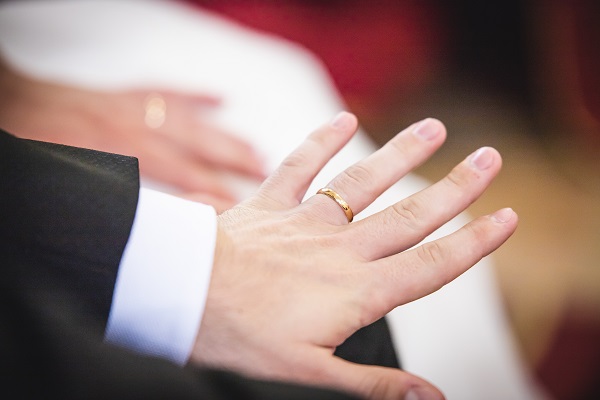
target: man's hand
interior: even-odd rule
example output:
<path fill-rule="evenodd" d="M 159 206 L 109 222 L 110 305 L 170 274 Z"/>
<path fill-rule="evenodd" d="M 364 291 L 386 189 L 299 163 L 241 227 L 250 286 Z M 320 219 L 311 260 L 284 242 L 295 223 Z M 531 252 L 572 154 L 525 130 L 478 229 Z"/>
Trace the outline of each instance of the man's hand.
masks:
<path fill-rule="evenodd" d="M 332 387 L 372 399 L 439 399 L 443 397 L 437 389 L 423 380 L 400 370 L 353 364 L 333 355 L 334 349 L 360 328 L 380 318 L 396 307 L 424 296 L 442 287 L 500 246 L 516 229 L 518 218 L 510 208 L 476 219 L 448 237 L 417 246 L 425 237 L 462 211 L 483 193 L 501 168 L 501 158 L 494 149 L 484 148 L 475 152 L 453 169 L 448 176 L 424 190 L 360 221 L 350 223 L 341 207 L 330 197 L 319 193 L 302 202 L 307 188 L 317 173 L 350 138 L 357 128 L 356 117 L 343 112 L 333 122 L 318 129 L 295 151 L 263 185 L 257 195 L 220 216 L 214 267 L 205 310 L 191 362 L 238 371 L 258 378 L 284 380 Z M 394 183 L 429 157 L 445 140 L 445 128 L 438 120 L 427 119 L 404 130 L 374 154 L 338 175 L 328 186 L 342 197 L 356 215 Z"/>

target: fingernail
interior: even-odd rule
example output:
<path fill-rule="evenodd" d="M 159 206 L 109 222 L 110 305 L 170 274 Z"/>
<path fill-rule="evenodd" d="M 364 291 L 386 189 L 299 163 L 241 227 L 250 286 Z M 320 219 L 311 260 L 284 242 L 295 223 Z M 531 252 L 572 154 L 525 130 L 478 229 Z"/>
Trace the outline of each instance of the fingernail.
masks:
<path fill-rule="evenodd" d="M 489 148 L 483 147 L 474 152 L 469 158 L 470 163 L 476 168 L 480 170 L 484 170 L 490 167 L 493 161 L 493 157 L 492 153 Z"/>
<path fill-rule="evenodd" d="M 439 134 L 440 130 L 440 126 L 433 118 L 428 118 L 418 123 L 413 132 L 418 136 L 426 140 L 430 140 L 434 138 Z"/>
<path fill-rule="evenodd" d="M 350 113 L 343 111 L 335 116 L 331 122 L 331 124 L 334 128 L 341 129 L 345 129 L 349 128 L 352 123 L 352 117 Z"/>
<path fill-rule="evenodd" d="M 514 214 L 514 211 L 510 208 L 504 208 L 502 209 L 497 211 L 491 215 L 491 217 L 495 222 L 500 223 L 504 223 L 509 222 L 512 218 Z"/>
<path fill-rule="evenodd" d="M 405 394 L 404 400 L 442 400 L 438 393 L 432 391 L 425 388 L 412 388 Z"/>

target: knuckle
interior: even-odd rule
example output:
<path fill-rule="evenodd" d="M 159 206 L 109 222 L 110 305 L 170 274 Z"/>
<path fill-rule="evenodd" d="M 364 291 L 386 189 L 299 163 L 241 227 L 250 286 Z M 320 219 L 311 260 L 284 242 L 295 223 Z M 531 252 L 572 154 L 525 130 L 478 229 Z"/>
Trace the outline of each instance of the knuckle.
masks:
<path fill-rule="evenodd" d="M 391 391 L 389 382 L 385 380 L 380 377 L 378 377 L 371 382 L 371 386 L 368 390 L 368 399 L 384 399 L 389 397 L 388 393 Z"/>
<path fill-rule="evenodd" d="M 373 182 L 375 177 L 372 171 L 367 168 L 361 164 L 355 164 L 344 171 L 340 177 L 341 182 L 342 186 L 349 184 L 352 185 L 358 184 L 363 185 Z"/>
<path fill-rule="evenodd" d="M 441 246 L 437 241 L 433 241 L 424 244 L 417 248 L 417 253 L 421 261 L 426 265 L 432 265 L 432 266 L 444 264 L 448 262 L 451 253 L 447 251 L 445 247 Z"/>
<path fill-rule="evenodd" d="M 452 260 L 453 253 L 435 241 L 433 242 L 429 242 L 419 247 L 418 248 L 417 253 L 423 264 L 422 268 L 426 268 L 428 279 L 430 286 L 437 290 L 450 282 L 453 278 L 451 271 L 453 270 L 452 266 L 456 263 Z"/>
<path fill-rule="evenodd" d="M 376 369 L 369 372 L 361 383 L 363 388 L 362 392 L 365 394 L 366 398 L 371 400 L 390 399 L 401 398 L 404 391 L 402 383 L 403 379 L 398 375 L 397 371 Z"/>
<path fill-rule="evenodd" d="M 395 221 L 399 220 L 407 227 L 412 230 L 417 230 L 420 226 L 421 217 L 422 213 L 420 204 L 411 198 L 407 198 L 402 201 L 395 204 L 390 207 L 391 212 L 392 211 L 393 215 L 392 219 Z"/>
<path fill-rule="evenodd" d="M 476 220 L 469 224 L 464 227 L 464 228 L 468 234 L 469 239 L 465 245 L 466 250 L 469 250 L 469 255 L 474 259 L 479 260 L 489 253 L 489 231 L 486 225 L 480 223 Z"/>
<path fill-rule="evenodd" d="M 343 248 L 344 244 L 341 237 L 334 232 L 331 233 L 307 238 L 310 240 L 320 249 L 327 251 L 327 250 Z"/>
<path fill-rule="evenodd" d="M 305 152 L 301 151 L 295 151 L 286 157 L 281 164 L 282 167 L 286 169 L 294 169 L 302 167 L 306 165 L 309 159 L 309 157 Z"/>

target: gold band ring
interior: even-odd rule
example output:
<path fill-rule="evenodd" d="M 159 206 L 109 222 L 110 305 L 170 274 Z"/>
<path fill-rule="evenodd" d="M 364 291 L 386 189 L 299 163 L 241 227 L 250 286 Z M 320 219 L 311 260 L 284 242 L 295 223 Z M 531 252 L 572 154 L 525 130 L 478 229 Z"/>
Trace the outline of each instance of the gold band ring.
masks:
<path fill-rule="evenodd" d="M 347 202 L 343 200 L 341 196 L 331 189 L 327 187 L 317 190 L 317 194 L 322 194 L 327 196 L 334 200 L 342 209 L 347 217 L 348 223 L 352 222 L 354 214 Z"/>
<path fill-rule="evenodd" d="M 154 129 L 160 128 L 164 124 L 166 117 L 166 109 L 167 107 L 165 99 L 158 93 L 150 93 L 146 98 L 144 102 L 144 108 L 145 114 L 144 119 L 145 123 L 149 128 Z"/>

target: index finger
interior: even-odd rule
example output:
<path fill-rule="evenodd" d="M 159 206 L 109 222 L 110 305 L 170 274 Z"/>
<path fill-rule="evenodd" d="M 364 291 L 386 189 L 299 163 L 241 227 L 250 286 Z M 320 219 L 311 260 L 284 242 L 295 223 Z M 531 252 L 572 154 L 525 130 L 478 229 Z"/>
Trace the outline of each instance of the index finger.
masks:
<path fill-rule="evenodd" d="M 287 156 L 281 164 L 264 183 L 259 191 L 258 195 L 279 208 L 288 208 L 296 206 L 301 202 L 310 184 L 318 173 L 325 165 L 351 138 L 358 128 L 358 121 L 353 114 L 346 112 L 341 112 L 329 123 L 322 126 L 308 136 L 297 149 Z"/>

